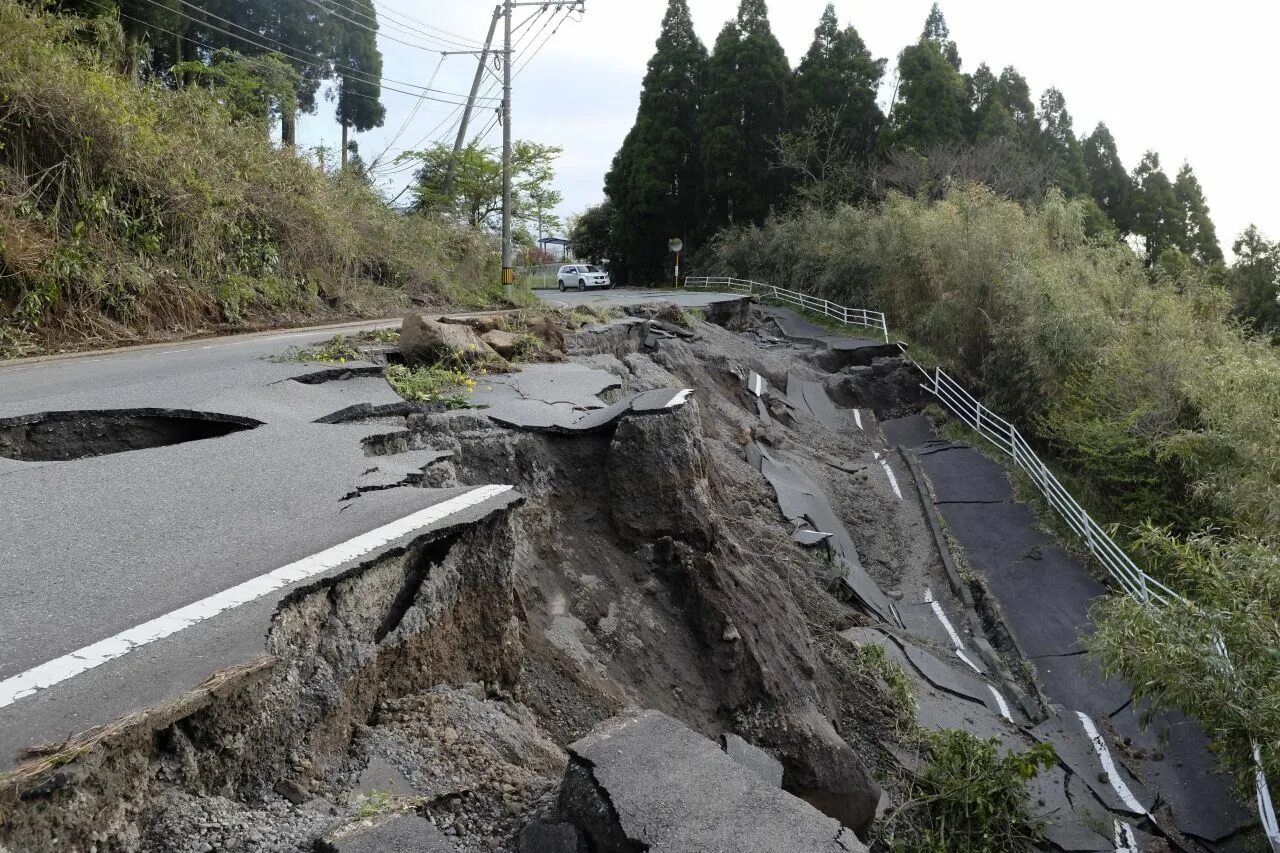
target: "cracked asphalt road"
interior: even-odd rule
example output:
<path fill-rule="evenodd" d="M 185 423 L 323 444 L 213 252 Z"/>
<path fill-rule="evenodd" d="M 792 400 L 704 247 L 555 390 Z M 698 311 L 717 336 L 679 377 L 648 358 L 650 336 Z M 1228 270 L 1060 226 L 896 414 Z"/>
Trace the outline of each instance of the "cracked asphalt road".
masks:
<path fill-rule="evenodd" d="M 512 490 L 469 503 L 465 489 L 360 488 L 402 474 L 412 455 L 365 457 L 360 439 L 389 430 L 385 423 L 320 424 L 315 419 L 359 403 L 384 404 L 400 400 L 381 377 L 368 376 L 308 385 L 291 379 L 329 366 L 268 360 L 291 346 L 306 345 L 364 328 L 398 325 L 395 321 L 231 337 L 35 361 L 0 362 L 0 419 L 44 412 L 92 409 L 182 409 L 252 418 L 264 425 L 222 437 L 62 462 L 24 462 L 0 456 L 0 653 L 0 773 L 14 765 L 20 749 L 54 741 L 177 696 L 219 670 L 262 655 L 264 635 L 277 602 L 299 582 L 291 582 L 221 611 L 218 598 L 292 564 L 307 564 L 310 580 L 337 572 L 435 527 L 475 521 L 519 499 Z M 139 629 L 203 607 L 209 612 L 196 622 L 133 647 Z M 376 533 L 434 506 L 456 507 L 450 514 L 385 541 Z M 306 562 L 326 553 L 343 555 L 372 536 L 374 545 L 344 562 Z M 128 651 L 87 668 L 84 662 L 113 644 Z M 707 304 L 717 294 L 691 294 L 692 304 Z M 430 462 L 431 451 L 419 451 L 418 466 Z"/>

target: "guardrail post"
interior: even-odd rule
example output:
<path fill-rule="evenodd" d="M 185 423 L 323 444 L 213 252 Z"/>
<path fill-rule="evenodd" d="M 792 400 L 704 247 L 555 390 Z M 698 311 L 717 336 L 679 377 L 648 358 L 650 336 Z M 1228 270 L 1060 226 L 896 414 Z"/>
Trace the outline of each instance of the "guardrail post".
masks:
<path fill-rule="evenodd" d="M 980 436 L 982 433 L 982 412 L 983 408 L 981 402 L 976 403 L 975 418 L 976 425 L 975 428 Z"/>

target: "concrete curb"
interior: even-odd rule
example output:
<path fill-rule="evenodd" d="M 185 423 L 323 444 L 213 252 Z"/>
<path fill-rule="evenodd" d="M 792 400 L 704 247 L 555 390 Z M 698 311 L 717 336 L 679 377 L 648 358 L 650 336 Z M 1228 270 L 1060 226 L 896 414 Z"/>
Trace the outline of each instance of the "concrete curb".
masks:
<path fill-rule="evenodd" d="M 981 618 L 977 611 L 971 590 L 960 575 L 955 561 L 942 530 L 940 518 L 925 485 L 925 475 L 916 457 L 905 446 L 897 445 L 896 449 L 905 461 L 911 474 L 922 509 L 931 530 L 936 548 L 945 569 L 950 587 L 961 600 L 974 645 L 983 661 L 999 676 L 1005 687 L 1014 697 L 1027 720 L 1036 721 L 1044 719 L 1044 713 L 1018 684 L 986 637 Z"/>

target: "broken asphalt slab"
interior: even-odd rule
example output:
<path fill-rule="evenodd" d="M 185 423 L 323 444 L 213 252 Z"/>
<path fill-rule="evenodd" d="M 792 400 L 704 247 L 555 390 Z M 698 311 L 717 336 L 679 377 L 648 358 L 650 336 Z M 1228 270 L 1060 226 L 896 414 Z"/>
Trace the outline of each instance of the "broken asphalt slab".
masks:
<path fill-rule="evenodd" d="M 800 799 L 780 790 L 718 748 L 716 744 L 656 710 L 608 719 L 569 747 L 571 759 L 561 789 L 558 808 L 563 818 L 575 824 L 597 853 L 626 853 L 639 849 L 657 853 L 678 853 L 751 849 L 755 853 L 851 853 L 866 850 L 853 833 Z"/>
<path fill-rule="evenodd" d="M 1171 807 L 1178 829 L 1185 833 L 1208 841 L 1219 841 L 1257 823 L 1256 816 L 1232 795 L 1232 779 L 1220 771 L 1209 745 L 1209 739 L 1197 722 L 1177 712 L 1161 712 L 1154 715 L 1145 729 L 1138 713 L 1131 704 L 1099 723 L 1105 728 L 1109 726 L 1125 746 L 1124 761 Z"/>
<path fill-rule="evenodd" d="M 893 605 L 863 567 L 849 533 L 839 520 L 823 490 L 799 468 L 769 454 L 763 447 L 753 443 L 747 446 L 747 460 L 759 470 L 774 488 L 783 516 L 797 525 L 808 524 L 814 531 L 831 534 L 827 541 L 833 555 L 846 570 L 844 583 L 859 602 L 883 621 L 893 624 L 900 624 Z"/>
<path fill-rule="evenodd" d="M 888 446 L 916 447 L 937 439 L 931 421 L 923 415 L 916 414 L 909 416 L 885 420 L 880 422 L 880 428 Z"/>
<path fill-rule="evenodd" d="M 623 416 L 640 416 L 663 413 L 682 407 L 689 399 L 693 389 L 667 388 L 633 394 L 609 406 L 584 413 L 575 411 L 566 412 L 559 408 L 532 400 L 510 401 L 484 413 L 497 423 L 514 428 L 565 434 L 583 434 L 600 431 L 612 426 Z"/>
<path fill-rule="evenodd" d="M 1146 815 L 1154 805 L 1154 796 L 1117 761 L 1113 748 L 1102 735 L 1093 719 L 1082 712 L 1060 711 L 1033 729 L 1031 733 L 1038 740 L 1052 745 L 1060 760 L 1083 781 L 1098 799 L 1111 811 L 1140 817 Z"/>
<path fill-rule="evenodd" d="M 821 382 L 805 380 L 793 373 L 787 373 L 786 399 L 797 409 L 807 411 L 820 423 L 825 427 L 832 430 L 838 429 L 840 425 L 835 407 Z"/>
<path fill-rule="evenodd" d="M 972 448 L 957 447 L 950 452 L 929 454 L 922 457 L 921 461 L 932 485 L 936 503 L 992 503 L 1010 501 L 1014 498 L 1012 487 L 1005 470 L 995 462 Z"/>

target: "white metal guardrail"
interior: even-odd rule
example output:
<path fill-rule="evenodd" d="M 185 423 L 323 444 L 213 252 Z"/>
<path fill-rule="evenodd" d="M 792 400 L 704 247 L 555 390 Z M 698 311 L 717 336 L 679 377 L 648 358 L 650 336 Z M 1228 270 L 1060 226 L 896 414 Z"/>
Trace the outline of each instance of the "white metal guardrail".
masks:
<path fill-rule="evenodd" d="M 926 377 L 922 387 L 934 395 L 958 418 L 977 433 L 1014 459 L 1015 464 L 1029 475 L 1049 504 L 1067 524 L 1085 543 L 1090 553 L 1129 596 L 1146 604 L 1194 606 L 1190 601 L 1140 569 L 1101 526 L 1097 524 L 1062 485 L 1011 423 L 987 409 L 963 387 L 940 368 L 935 367 L 931 374 L 908 356 L 906 344 L 898 342 L 903 355 Z M 1273 851 L 1280 851 L 1280 826 L 1262 765 L 1260 746 L 1254 741 L 1256 803 L 1261 823 Z M 1230 668 L 1231 662 L 1225 644 L 1218 638 L 1215 648 Z"/>
<path fill-rule="evenodd" d="M 847 324 L 876 329 L 882 334 L 885 342 L 890 342 L 885 313 L 861 309 L 847 308 L 819 297 L 754 281 L 729 277 L 701 277 L 685 277 L 684 282 L 686 287 L 701 289 L 720 290 L 748 294 L 756 294 L 809 311 L 820 314 Z"/>
<path fill-rule="evenodd" d="M 960 420 L 1012 458 L 1017 466 L 1029 475 L 1048 503 L 1084 542 L 1090 553 L 1105 569 L 1127 595 L 1147 605 L 1195 607 L 1192 603 L 1140 569 L 1104 529 L 1093 520 L 1037 455 L 1013 424 L 991 411 L 939 367 L 929 372 L 910 357 L 905 343 L 898 342 L 905 358 L 921 372 L 927 382 L 921 386 L 935 396 Z M 888 342 L 887 325 L 884 313 L 846 308 L 815 297 L 757 282 L 729 277 L 689 277 L 685 286 L 757 294 L 801 307 L 850 324 L 882 329 Z M 1280 826 L 1263 769 L 1260 746 L 1254 741 L 1256 803 L 1261 823 L 1273 853 L 1280 853 Z M 1217 650 L 1229 668 L 1231 664 L 1226 647 L 1220 639 L 1216 643 Z"/>

